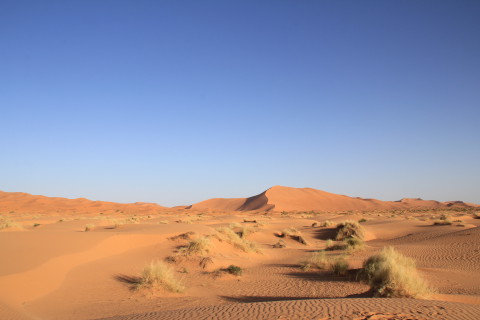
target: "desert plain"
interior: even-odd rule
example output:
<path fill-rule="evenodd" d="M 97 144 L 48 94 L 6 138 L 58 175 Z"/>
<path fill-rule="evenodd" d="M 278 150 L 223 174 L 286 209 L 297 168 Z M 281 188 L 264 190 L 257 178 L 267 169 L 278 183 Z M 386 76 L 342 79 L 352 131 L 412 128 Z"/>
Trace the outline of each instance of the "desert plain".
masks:
<path fill-rule="evenodd" d="M 150 203 L 125 204 L 109 202 L 36 196 L 24 193 L 0 192 L 0 319 L 247 319 L 480 319 L 480 206 L 459 201 L 442 202 L 413 199 L 394 201 L 355 198 L 308 188 L 294 188 L 275 186 L 251 198 L 212 199 L 191 205 L 169 208 Z M 364 262 L 370 257 L 379 254 L 385 248 L 391 248 L 414 263 L 415 275 L 424 281 L 427 289 L 417 294 L 378 294 L 364 276 Z M 339 237 L 339 230 L 345 221 L 361 229 L 355 237 Z M 154 266 L 161 268 L 168 279 L 147 279 Z"/>

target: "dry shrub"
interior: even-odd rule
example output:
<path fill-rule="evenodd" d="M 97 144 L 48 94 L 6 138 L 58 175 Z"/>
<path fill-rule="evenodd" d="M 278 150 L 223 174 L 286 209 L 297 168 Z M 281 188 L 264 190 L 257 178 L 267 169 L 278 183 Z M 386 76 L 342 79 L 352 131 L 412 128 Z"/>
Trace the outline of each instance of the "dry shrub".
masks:
<path fill-rule="evenodd" d="M 363 239 L 364 238 L 364 234 L 363 227 L 357 222 L 349 220 L 337 224 L 336 229 L 337 229 L 336 240 L 343 240 L 349 238 L 355 237 L 359 239 Z"/>
<path fill-rule="evenodd" d="M 333 222 L 332 222 L 328 220 L 327 220 L 321 224 L 321 227 L 329 227 L 333 225 Z"/>
<path fill-rule="evenodd" d="M 414 260 L 399 253 L 392 247 L 385 247 L 380 253 L 370 257 L 363 263 L 363 268 L 361 274 L 362 279 L 369 285 L 375 296 L 382 297 L 408 297 L 413 298 L 426 296 L 431 292 L 426 283 L 417 272 Z"/>
<path fill-rule="evenodd" d="M 300 261 L 300 268 L 305 271 L 309 270 L 313 268 L 320 269 L 325 269 L 328 265 L 328 260 L 324 251 L 316 251 L 311 253 L 307 256 L 305 260 Z"/>
<path fill-rule="evenodd" d="M 84 231 L 87 232 L 94 230 L 95 226 L 94 224 L 87 224 L 85 227 Z"/>
<path fill-rule="evenodd" d="M 435 220 L 433 224 L 434 225 L 452 225 L 452 222 L 449 220 L 444 220 L 440 219 L 442 220 Z"/>
<path fill-rule="evenodd" d="M 345 276 L 347 273 L 349 268 L 349 264 L 348 263 L 345 259 L 344 257 L 340 257 L 336 259 L 330 264 L 330 268 L 336 276 Z"/>
<path fill-rule="evenodd" d="M 258 248 L 257 244 L 242 237 L 231 229 L 229 228 L 218 228 L 217 231 L 218 232 L 217 237 L 220 241 L 224 241 L 245 252 L 254 252 L 259 253 L 262 251 Z"/>
<path fill-rule="evenodd" d="M 181 281 L 175 277 L 174 272 L 169 266 L 164 263 L 160 261 L 152 261 L 151 263 L 144 267 L 141 277 L 136 285 L 136 289 L 145 288 L 153 288 L 160 287 L 168 291 L 173 292 L 183 292 L 185 289 L 185 287 Z"/>
<path fill-rule="evenodd" d="M 212 258 L 210 257 L 204 257 L 200 260 L 199 265 L 202 269 L 206 269 L 208 266 L 213 264 L 214 263 Z"/>
<path fill-rule="evenodd" d="M 301 243 L 301 244 L 308 245 L 308 243 L 300 231 L 295 228 L 288 228 L 286 229 L 285 229 L 280 233 L 284 236 L 282 237 L 288 236 L 292 239 Z"/>
<path fill-rule="evenodd" d="M 193 235 L 195 235 L 195 232 L 191 231 L 184 233 L 173 236 L 167 239 L 174 241 L 177 240 L 190 240 Z"/>

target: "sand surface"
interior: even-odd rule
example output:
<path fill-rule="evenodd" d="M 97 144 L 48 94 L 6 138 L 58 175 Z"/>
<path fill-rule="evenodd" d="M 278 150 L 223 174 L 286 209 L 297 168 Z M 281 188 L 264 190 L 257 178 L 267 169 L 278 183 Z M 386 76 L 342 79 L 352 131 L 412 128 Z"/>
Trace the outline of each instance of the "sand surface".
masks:
<path fill-rule="evenodd" d="M 8 209 L 0 212 L 2 220 L 10 222 L 10 226 L 0 230 L 0 319 L 389 319 L 477 319 L 480 312 L 480 219 L 474 219 L 472 215 L 478 209 L 436 205 L 429 209 L 423 208 L 404 210 L 384 208 L 329 212 L 298 209 L 297 200 L 311 193 L 331 198 L 312 189 L 300 191 L 303 195 L 285 193 L 287 188 L 271 195 L 268 191 L 250 200 L 206 200 L 224 203 L 218 212 L 210 208 L 204 211 L 197 206 L 172 208 L 148 205 L 149 210 L 119 209 L 122 204 L 109 204 L 109 212 L 104 205 L 95 210 L 82 199 L 81 206 L 55 209 L 56 202 L 65 203 L 70 201 L 45 198 L 34 213 L 22 211 L 26 204 L 17 205 L 17 211 L 11 209 L 11 197 L 0 206 Z M 367 285 L 357 281 L 355 273 L 365 259 L 385 246 L 394 246 L 398 251 L 415 260 L 420 273 L 436 291 L 426 299 L 372 298 Z M 172 293 L 160 288 L 133 290 L 130 280 L 140 275 L 142 268 L 152 260 L 161 260 L 176 255 L 180 247 L 186 245 L 191 240 L 173 237 L 191 231 L 191 239 L 207 236 L 210 240 L 209 251 L 201 255 L 210 257 L 212 261 L 204 270 L 199 264 L 201 257 L 194 255 L 168 264 L 187 287 L 183 293 Z M 345 255 L 351 270 L 347 276 L 334 276 L 330 270 L 300 270 L 299 263 L 312 251 L 325 249 L 327 239 L 332 238 L 337 221 L 366 219 L 361 224 L 365 230 L 366 244 L 364 249 L 347 254 L 341 250 L 328 251 L 330 257 Z M 224 227 L 238 232 L 249 228 L 247 239 L 255 243 L 261 252 L 246 252 L 218 236 L 218 228 Z M 283 229 L 295 227 L 307 242 L 307 246 L 290 237 L 281 238 L 277 236 Z M 238 205 L 266 206 L 264 201 L 277 203 L 273 209 L 246 211 L 238 211 Z M 244 275 L 236 276 L 220 271 L 230 265 L 243 267 Z M 451 225 L 433 225 L 443 215 L 447 215 Z M 287 246 L 283 248 L 272 247 L 281 240 Z M 326 220 L 332 221 L 333 226 L 321 227 Z M 277 211 L 277 205 L 283 201 L 283 210 Z M 31 195 L 20 194 L 24 199 Z M 289 206 L 297 210 L 285 210 Z"/>

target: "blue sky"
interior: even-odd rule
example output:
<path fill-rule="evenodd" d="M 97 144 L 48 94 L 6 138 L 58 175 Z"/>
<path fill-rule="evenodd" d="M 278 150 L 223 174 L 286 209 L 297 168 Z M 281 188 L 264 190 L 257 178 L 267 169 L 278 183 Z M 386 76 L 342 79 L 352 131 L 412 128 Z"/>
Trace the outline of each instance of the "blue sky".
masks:
<path fill-rule="evenodd" d="M 213 197 L 238 197 L 255 195 L 274 185 L 309 187 L 348 195 L 393 200 L 408 197 L 443 200 L 461 200 L 480 203 L 480 2 L 476 1 L 108 1 L 19 1 L 0 2 L 0 190 L 123 202 L 147 201 L 169 206 L 193 203 Z"/>

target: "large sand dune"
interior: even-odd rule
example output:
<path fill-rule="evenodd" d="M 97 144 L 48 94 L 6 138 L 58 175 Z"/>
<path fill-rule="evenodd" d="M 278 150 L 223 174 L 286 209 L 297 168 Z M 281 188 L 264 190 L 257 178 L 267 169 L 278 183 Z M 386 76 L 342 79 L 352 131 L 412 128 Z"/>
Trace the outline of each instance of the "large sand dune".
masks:
<path fill-rule="evenodd" d="M 403 209 L 429 208 L 464 207 L 475 206 L 459 201 L 440 202 L 432 200 L 412 199 L 404 199 L 397 201 L 384 201 L 373 199 L 352 198 L 348 196 L 335 194 L 311 188 L 295 188 L 279 186 L 275 186 L 260 194 L 249 198 L 236 198 L 228 199 L 220 198 L 207 200 L 193 205 L 189 208 L 200 210 L 229 211 L 252 211 L 256 210 L 263 211 L 273 210 L 278 211 L 307 211 L 316 210 L 321 211 L 364 210 L 380 210 Z"/>

